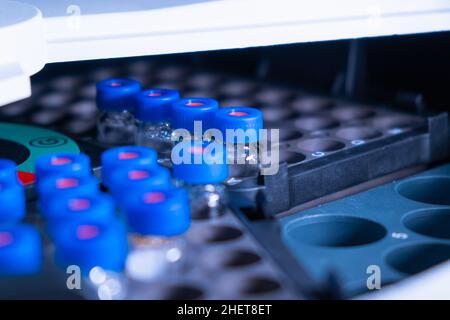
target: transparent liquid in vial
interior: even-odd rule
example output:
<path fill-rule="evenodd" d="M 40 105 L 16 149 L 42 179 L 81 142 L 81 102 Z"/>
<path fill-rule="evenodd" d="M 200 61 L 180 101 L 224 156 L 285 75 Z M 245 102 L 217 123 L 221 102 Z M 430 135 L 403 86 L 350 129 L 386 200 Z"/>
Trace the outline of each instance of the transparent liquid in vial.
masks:
<path fill-rule="evenodd" d="M 114 112 L 109 111 L 107 112 L 102 112 L 99 117 L 97 126 L 98 134 L 97 138 L 99 142 L 111 145 L 122 145 L 133 144 L 134 142 L 136 131 L 136 126 L 135 119 L 132 113 L 128 111 Z"/>
<path fill-rule="evenodd" d="M 166 122 L 154 123 L 139 121 L 138 120 L 135 141 L 136 145 L 150 147 L 154 149 L 158 152 L 159 157 L 159 162 L 162 164 L 170 164 L 170 159 L 171 151 L 174 144 L 171 139 L 172 135 L 172 130 L 169 123 Z"/>
<path fill-rule="evenodd" d="M 193 219 L 213 219 L 218 217 L 224 214 L 228 198 L 226 192 L 226 187 L 221 184 L 208 184 L 204 185 L 193 185 L 187 186 L 189 193 L 191 208 L 191 214 Z"/>
<path fill-rule="evenodd" d="M 258 152 L 258 146 L 257 142 L 252 144 L 227 144 L 227 158 L 229 170 L 229 178 L 225 184 L 232 185 L 238 183 L 244 179 L 249 177 L 253 177 L 258 176 L 260 169 L 260 164 Z"/>

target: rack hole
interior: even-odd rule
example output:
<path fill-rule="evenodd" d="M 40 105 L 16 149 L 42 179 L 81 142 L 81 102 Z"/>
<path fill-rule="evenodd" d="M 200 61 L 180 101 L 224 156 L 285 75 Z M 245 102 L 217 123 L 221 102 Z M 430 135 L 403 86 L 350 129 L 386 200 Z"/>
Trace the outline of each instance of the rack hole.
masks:
<path fill-rule="evenodd" d="M 410 245 L 396 249 L 387 256 L 387 263 L 393 268 L 400 272 L 411 275 L 421 272 L 450 258 L 450 246 L 443 244 L 431 244 Z"/>
<path fill-rule="evenodd" d="M 261 261 L 261 257 L 255 253 L 252 252 L 247 250 L 237 250 L 232 252 L 224 262 L 224 266 L 229 267 L 238 267 L 245 266 L 257 263 Z"/>
<path fill-rule="evenodd" d="M 402 196 L 411 200 L 419 202 L 437 205 L 450 205 L 450 177 L 426 177 L 424 178 L 419 178 L 406 181 L 399 184 L 397 188 L 397 192 Z"/>
<path fill-rule="evenodd" d="M 296 146 L 303 150 L 309 152 L 329 152 L 338 150 L 344 148 L 345 146 L 344 144 L 340 142 L 335 140 L 318 138 L 313 138 L 315 139 L 309 139 L 301 141 Z"/>
<path fill-rule="evenodd" d="M 345 121 L 361 119 L 367 118 L 372 116 L 376 113 L 371 109 L 366 107 L 358 106 L 346 106 L 344 107 L 339 107 L 333 110 L 332 113 L 333 117 L 341 121 Z"/>
<path fill-rule="evenodd" d="M 385 228 L 379 224 L 365 219 L 346 216 L 326 216 L 322 217 L 307 218 L 294 222 L 287 227 L 286 232 L 287 237 L 297 243 L 306 244 L 317 246 L 330 247 L 348 247 L 364 245 L 375 242 L 383 238 L 386 234 Z"/>
<path fill-rule="evenodd" d="M 296 120 L 295 122 L 295 126 L 300 129 L 310 131 L 321 130 L 330 128 L 338 126 L 339 124 L 335 119 L 327 117 L 314 117 L 310 116 L 312 117 L 302 117 Z"/>
<path fill-rule="evenodd" d="M 383 134 L 382 133 L 375 129 L 366 127 L 347 127 L 349 128 L 345 128 L 337 130 L 336 135 L 339 138 L 351 141 L 354 140 L 368 140 L 376 138 L 381 136 Z"/>
<path fill-rule="evenodd" d="M 241 237 L 242 235 L 242 231 L 234 227 L 228 226 L 212 226 L 207 229 L 205 229 L 205 233 L 203 235 L 205 241 L 207 242 L 214 243 L 218 243 L 225 242 L 237 239 Z"/>
<path fill-rule="evenodd" d="M 428 236 L 443 239 L 450 239 L 450 209 L 432 209 L 428 210 L 422 210 L 415 212 L 413 212 L 405 216 L 404 223 L 407 228 L 417 233 Z"/>
<path fill-rule="evenodd" d="M 280 284 L 276 281 L 270 278 L 259 276 L 250 279 L 246 282 L 242 290 L 243 293 L 246 294 L 250 295 L 263 294 L 273 292 L 281 288 Z"/>

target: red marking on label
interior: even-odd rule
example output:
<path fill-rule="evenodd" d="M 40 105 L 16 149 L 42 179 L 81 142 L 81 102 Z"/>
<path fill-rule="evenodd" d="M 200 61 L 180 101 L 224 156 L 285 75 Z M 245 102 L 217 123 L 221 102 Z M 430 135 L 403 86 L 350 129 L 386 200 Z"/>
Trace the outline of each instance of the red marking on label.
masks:
<path fill-rule="evenodd" d="M 13 242 L 13 237 L 11 233 L 7 232 L 0 232 L 0 248 L 3 247 L 5 247 L 9 245 Z"/>
<path fill-rule="evenodd" d="M 118 159 L 121 160 L 125 160 L 134 159 L 139 157 L 139 154 L 135 152 L 120 152 L 118 155 Z"/>
<path fill-rule="evenodd" d="M 36 179 L 36 178 L 35 174 L 21 171 L 18 171 L 18 177 L 21 182 L 24 186 L 27 186 L 32 184 L 35 183 Z"/>
<path fill-rule="evenodd" d="M 248 114 L 247 112 L 239 111 L 231 111 L 233 112 L 229 112 L 228 115 L 232 116 L 237 117 L 247 116 Z"/>
<path fill-rule="evenodd" d="M 80 240 L 87 240 L 92 239 L 96 237 L 100 234 L 99 228 L 97 226 L 91 225 L 82 225 L 77 227 L 77 238 Z"/>
<path fill-rule="evenodd" d="M 75 187 L 79 185 L 79 180 L 74 178 L 62 178 L 56 180 L 56 187 L 59 189 L 66 189 Z"/>
<path fill-rule="evenodd" d="M 188 102 L 185 104 L 186 106 L 195 107 L 203 106 L 205 104 L 201 102 L 189 101 L 191 102 Z"/>
<path fill-rule="evenodd" d="M 119 82 L 114 82 L 109 85 L 112 87 L 121 87 L 123 84 Z"/>
<path fill-rule="evenodd" d="M 151 204 L 163 202 L 166 198 L 165 194 L 162 192 L 149 192 L 144 194 L 144 202 L 148 204 Z"/>
<path fill-rule="evenodd" d="M 128 178 L 131 180 L 141 180 L 149 177 L 150 176 L 148 172 L 147 171 L 139 170 L 133 170 L 128 172 Z"/>
<path fill-rule="evenodd" d="M 68 205 L 69 209 L 73 211 L 82 211 L 90 208 L 91 207 L 91 203 L 90 200 L 86 199 L 70 199 Z"/>
<path fill-rule="evenodd" d="M 147 96 L 152 97 L 157 97 L 162 96 L 162 93 L 158 92 L 151 92 L 147 94 Z"/>
<path fill-rule="evenodd" d="M 72 162 L 73 161 L 69 158 L 63 157 L 53 157 L 51 160 L 51 165 L 55 166 L 59 166 L 68 164 Z"/>

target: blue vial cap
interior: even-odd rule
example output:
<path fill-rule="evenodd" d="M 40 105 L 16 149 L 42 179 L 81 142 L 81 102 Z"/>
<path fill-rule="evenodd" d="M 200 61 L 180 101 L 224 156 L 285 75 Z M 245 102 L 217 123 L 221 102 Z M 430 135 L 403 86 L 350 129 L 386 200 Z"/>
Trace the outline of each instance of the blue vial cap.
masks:
<path fill-rule="evenodd" d="M 60 153 L 56 153 L 54 154 L 49 154 L 41 156 L 37 159 L 35 166 L 36 177 L 38 185 L 42 179 L 43 180 L 49 176 L 57 174 L 76 174 L 80 176 L 87 176 L 91 174 L 90 160 L 88 156 L 84 154 Z"/>
<path fill-rule="evenodd" d="M 172 160 L 173 164 L 173 173 L 175 178 L 190 184 L 204 184 L 219 183 L 227 179 L 228 175 L 228 166 L 226 160 L 226 153 L 225 146 L 216 142 L 186 141 L 176 145 L 173 150 Z"/>
<path fill-rule="evenodd" d="M 215 128 L 221 131 L 224 139 L 228 142 L 229 139 L 226 138 L 226 130 L 229 129 L 233 130 L 240 129 L 245 131 L 251 129 L 248 133 L 248 135 L 233 135 L 233 143 L 252 143 L 260 140 L 260 135 L 259 130 L 263 128 L 263 121 L 262 112 L 258 109 L 247 107 L 228 107 L 226 108 L 222 108 L 216 113 L 215 124 Z"/>
<path fill-rule="evenodd" d="M 169 89 L 161 89 L 155 88 L 142 91 L 136 95 L 136 106 L 135 115 L 137 119 L 146 122 L 170 122 L 172 114 L 172 105 L 175 100 L 179 99 L 180 95 L 178 91 Z"/>
<path fill-rule="evenodd" d="M 50 225 L 54 225 L 70 221 L 75 221 L 79 222 L 90 221 L 107 222 L 115 217 L 115 207 L 112 199 L 109 195 L 98 193 L 100 194 L 85 194 L 76 192 L 69 195 L 54 199 L 53 201 L 50 201 L 42 214 Z"/>
<path fill-rule="evenodd" d="M 157 166 L 152 168 L 146 168 L 139 166 L 129 166 L 116 170 L 111 176 L 110 190 L 118 203 L 122 203 L 124 198 L 136 190 L 144 188 L 151 189 L 166 189 L 171 187 L 171 178 L 169 170 L 161 166 Z"/>
<path fill-rule="evenodd" d="M 65 269 L 70 265 L 79 265 L 82 275 L 88 275 L 91 269 L 95 267 L 100 267 L 106 270 L 119 272 L 123 270 L 128 250 L 128 245 L 126 229 L 116 218 L 106 223 L 96 222 L 85 222 L 81 223 L 72 221 L 61 225 L 53 234 L 53 238 L 55 246 L 55 259 L 57 264 Z"/>
<path fill-rule="evenodd" d="M 213 127 L 214 123 L 215 114 L 218 109 L 219 104 L 216 100 L 207 98 L 183 98 L 174 102 L 172 108 L 172 127 L 175 129 L 185 129 L 190 132 L 194 132 L 194 121 L 201 121 L 203 132 Z"/>
<path fill-rule="evenodd" d="M 110 187 L 111 174 L 116 171 L 117 168 L 126 168 L 130 166 L 136 167 L 137 166 L 148 167 L 148 168 L 157 166 L 157 155 L 156 151 L 148 147 L 134 146 L 125 146 L 121 147 L 113 148 L 102 153 L 101 157 L 102 169 L 102 181 L 105 186 Z"/>
<path fill-rule="evenodd" d="M 0 225 L 3 225 L 17 222 L 24 218 L 26 213 L 26 200 L 25 191 L 22 185 L 14 180 L 6 181 L 0 181 Z"/>
<path fill-rule="evenodd" d="M 0 182 L 12 182 L 19 183 L 18 177 L 17 174 L 16 163 L 10 160 L 6 159 L 1 159 L 0 157 Z"/>
<path fill-rule="evenodd" d="M 190 225 L 190 213 L 188 195 L 184 189 L 176 188 L 165 190 L 143 190 L 130 196 L 125 202 L 124 207 L 125 216 L 129 227 L 131 231 L 143 235 L 148 235 L 169 237 L 180 235 L 187 231 Z"/>
<path fill-rule="evenodd" d="M 99 192 L 99 187 L 97 179 L 92 176 L 79 176 L 76 174 L 61 174 L 55 175 L 46 178 L 37 185 L 37 190 L 39 197 L 40 207 L 43 212 L 47 212 L 49 204 L 56 199 L 73 194 L 88 194 L 97 195 Z"/>
<path fill-rule="evenodd" d="M 96 87 L 97 91 L 96 98 L 97 106 L 100 110 L 107 111 L 133 111 L 135 103 L 135 96 L 141 89 L 140 81 L 122 78 L 112 78 L 97 82 Z"/>
<path fill-rule="evenodd" d="M 0 227 L 0 276 L 18 276 L 34 274 L 40 272 L 42 267 L 43 257 L 42 243 L 37 229 L 29 225 L 14 225 L 9 227 Z"/>

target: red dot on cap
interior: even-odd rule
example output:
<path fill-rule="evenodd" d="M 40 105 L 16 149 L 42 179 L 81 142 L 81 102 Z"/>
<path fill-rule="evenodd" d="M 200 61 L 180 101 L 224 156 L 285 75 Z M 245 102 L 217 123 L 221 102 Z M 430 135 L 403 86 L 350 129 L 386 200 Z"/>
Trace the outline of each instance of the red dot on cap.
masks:
<path fill-rule="evenodd" d="M 73 161 L 69 158 L 65 157 L 54 157 L 52 158 L 51 159 L 51 165 L 58 166 L 59 166 L 71 163 Z"/>
<path fill-rule="evenodd" d="M 118 155 L 118 159 L 121 160 L 125 160 L 134 159 L 139 157 L 139 154 L 135 152 L 120 152 Z"/>
<path fill-rule="evenodd" d="M 205 104 L 201 102 L 190 101 L 185 104 L 186 106 L 195 107 L 203 106 Z"/>
<path fill-rule="evenodd" d="M 118 82 L 113 82 L 109 85 L 112 87 L 119 87 L 123 85 L 122 83 Z"/>
<path fill-rule="evenodd" d="M 9 245 L 13 242 L 13 237 L 11 233 L 7 232 L 0 232 L 0 248 L 3 247 L 5 247 Z"/>
<path fill-rule="evenodd" d="M 56 180 L 56 187 L 59 189 L 66 189 L 75 187 L 79 185 L 79 180 L 74 178 L 62 178 Z"/>
<path fill-rule="evenodd" d="M 152 97 L 157 97 L 162 96 L 162 93 L 158 92 L 151 92 L 147 94 L 147 96 Z"/>
<path fill-rule="evenodd" d="M 82 211 L 90 208 L 91 207 L 91 203 L 90 200 L 86 199 L 70 199 L 68 205 L 69 209 L 73 211 Z"/>
<path fill-rule="evenodd" d="M 87 240 L 92 239 L 96 237 L 100 234 L 99 228 L 97 226 L 91 225 L 80 225 L 82 226 L 78 226 L 77 229 L 76 234 L 78 239 L 83 240 Z"/>
<path fill-rule="evenodd" d="M 131 180 L 139 180 L 144 179 L 149 177 L 150 175 L 147 171 L 139 170 L 132 170 L 128 172 L 128 178 Z"/>
<path fill-rule="evenodd" d="M 227 114 L 231 116 L 238 117 L 247 116 L 248 114 L 247 112 L 239 111 L 232 111 Z"/>
<path fill-rule="evenodd" d="M 167 198 L 163 192 L 149 192 L 144 194 L 144 202 L 148 204 L 152 204 L 162 202 Z"/>

